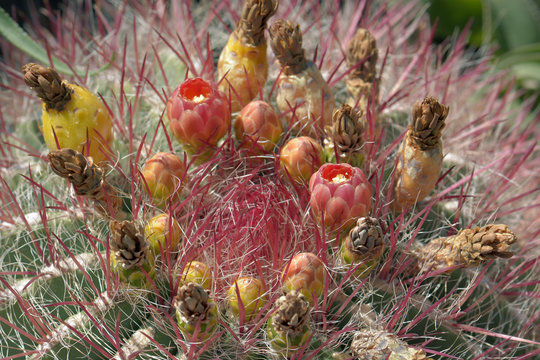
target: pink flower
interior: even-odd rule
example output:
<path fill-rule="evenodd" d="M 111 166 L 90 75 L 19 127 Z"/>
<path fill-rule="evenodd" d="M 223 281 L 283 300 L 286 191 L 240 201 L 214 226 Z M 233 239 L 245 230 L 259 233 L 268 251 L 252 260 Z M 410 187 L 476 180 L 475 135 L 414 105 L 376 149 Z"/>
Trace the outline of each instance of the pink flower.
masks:
<path fill-rule="evenodd" d="M 341 164 L 334 164 L 326 163 L 317 172 L 312 175 L 309 185 L 310 195 L 310 204 L 313 212 L 318 221 L 325 226 L 328 230 L 333 231 L 341 227 L 345 231 L 354 224 L 355 219 L 362 217 L 367 215 L 371 208 L 371 195 L 372 191 L 371 186 L 362 170 L 345 163 Z"/>
<path fill-rule="evenodd" d="M 176 137 L 185 147 L 187 151 L 193 154 L 208 146 L 213 146 L 217 144 L 218 140 L 226 134 L 231 123 L 231 114 L 228 101 L 223 93 L 217 89 L 216 85 L 200 78 L 186 79 L 173 93 L 169 99 L 167 105 L 167 113 L 171 130 Z"/>

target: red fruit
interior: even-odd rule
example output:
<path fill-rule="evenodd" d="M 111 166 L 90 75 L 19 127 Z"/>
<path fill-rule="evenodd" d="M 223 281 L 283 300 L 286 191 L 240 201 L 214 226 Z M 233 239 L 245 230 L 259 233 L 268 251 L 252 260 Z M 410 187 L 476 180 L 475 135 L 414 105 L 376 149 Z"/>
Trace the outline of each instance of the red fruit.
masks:
<path fill-rule="evenodd" d="M 352 226 L 357 218 L 366 216 L 371 208 L 371 186 L 362 170 L 345 163 L 341 164 L 324 164 L 310 179 L 309 189 L 311 194 L 310 203 L 313 212 L 315 216 L 320 223 L 325 225 L 326 229 L 334 231 L 341 227 L 342 230 L 346 231 Z"/>
<path fill-rule="evenodd" d="M 228 102 L 224 94 L 220 91 L 214 83 L 208 82 L 200 78 L 194 78 L 187 80 L 176 89 L 168 100 L 167 107 L 167 113 L 171 130 L 176 137 L 184 146 L 189 153 L 194 154 L 206 148 L 215 146 L 221 137 L 223 137 L 227 132 L 231 123 L 231 114 Z"/>

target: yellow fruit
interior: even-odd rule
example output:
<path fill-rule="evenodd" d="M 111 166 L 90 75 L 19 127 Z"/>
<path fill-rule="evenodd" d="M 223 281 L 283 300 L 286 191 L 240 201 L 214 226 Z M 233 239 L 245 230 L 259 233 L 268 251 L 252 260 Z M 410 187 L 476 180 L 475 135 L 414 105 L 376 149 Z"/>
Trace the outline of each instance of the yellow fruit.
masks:
<path fill-rule="evenodd" d="M 245 44 L 233 35 L 229 39 L 227 44 L 221 54 L 218 63 L 218 80 L 221 80 L 220 85 L 220 90 L 224 92 L 228 97 L 230 92 L 232 112 L 238 111 L 256 97 L 259 92 L 259 88 L 264 88 L 268 74 L 268 65 L 266 52 L 267 48 L 266 42 L 256 46 Z"/>
<path fill-rule="evenodd" d="M 60 111 L 53 109 L 48 110 L 44 103 L 42 116 L 43 124 L 43 134 L 47 147 L 51 150 L 55 150 L 58 148 L 70 148 L 92 157 L 95 163 L 99 163 L 107 159 L 105 155 L 110 153 L 109 147 L 112 141 L 112 121 L 106 108 L 98 97 L 85 88 L 72 84 L 66 84 L 73 92 L 70 100 L 66 105 L 64 109 Z"/>
<path fill-rule="evenodd" d="M 278 0 L 244 0 L 241 16 L 226 45 L 220 55 L 217 67 L 218 71 L 218 81 L 220 81 L 220 89 L 231 99 L 231 111 L 236 112 L 246 105 L 259 94 L 259 90 L 264 87 L 268 74 L 268 65 L 266 53 L 267 47 L 267 42 L 264 34 L 268 20 L 278 9 Z"/>
<path fill-rule="evenodd" d="M 53 69 L 32 63 L 23 65 L 22 70 L 25 83 L 30 87 L 43 102 L 42 120 L 43 124 L 42 130 L 46 146 L 52 151 L 65 148 L 76 150 L 86 156 L 92 156 L 94 163 L 98 164 L 106 160 L 110 150 L 112 139 L 112 122 L 107 109 L 98 97 L 83 87 L 63 81 L 57 72 Z"/>
<path fill-rule="evenodd" d="M 393 194 L 394 200 L 391 204 L 391 208 L 395 213 L 411 207 L 429 195 L 434 188 L 439 178 L 442 162 L 442 145 L 441 136 L 449 110 L 447 106 L 440 104 L 434 97 L 427 97 L 421 102 L 415 104 L 412 111 L 413 119 L 398 152 L 398 161 L 394 175 L 396 179 Z"/>
<path fill-rule="evenodd" d="M 295 132 L 306 136 L 315 137 L 322 136 L 325 127 L 331 124 L 333 114 L 335 107 L 335 100 L 332 91 L 327 83 L 322 76 L 318 68 L 311 62 L 307 62 L 307 68 L 299 74 L 283 74 L 277 79 L 276 96 L 276 104 L 279 111 L 285 114 L 284 117 L 289 121 L 291 126 Z"/>

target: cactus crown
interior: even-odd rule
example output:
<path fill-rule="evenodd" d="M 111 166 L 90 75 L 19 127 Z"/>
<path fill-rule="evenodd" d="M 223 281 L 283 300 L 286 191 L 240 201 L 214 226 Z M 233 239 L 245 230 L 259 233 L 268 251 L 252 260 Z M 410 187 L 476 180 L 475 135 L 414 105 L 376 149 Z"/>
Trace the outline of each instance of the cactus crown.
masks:
<path fill-rule="evenodd" d="M 58 73 L 53 69 L 44 67 L 34 63 L 30 63 L 23 65 L 22 70 L 25 82 L 31 89 L 35 91 L 37 95 L 45 104 L 47 110 L 51 110 L 62 111 L 70 100 L 73 92 L 62 80 Z"/>

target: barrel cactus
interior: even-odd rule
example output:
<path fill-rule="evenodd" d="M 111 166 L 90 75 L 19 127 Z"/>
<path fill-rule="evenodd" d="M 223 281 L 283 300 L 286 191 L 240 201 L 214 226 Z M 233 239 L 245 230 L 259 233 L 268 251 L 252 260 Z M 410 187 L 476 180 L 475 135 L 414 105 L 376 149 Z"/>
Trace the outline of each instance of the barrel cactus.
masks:
<path fill-rule="evenodd" d="M 0 358 L 61 359 L 475 359 L 524 359 L 539 356 L 540 293 L 539 288 L 540 218 L 540 133 L 538 112 L 531 111 L 532 101 L 513 102 L 520 95 L 507 75 L 492 70 L 489 50 L 472 56 L 465 46 L 466 33 L 439 45 L 432 42 L 433 30 L 419 0 L 374 2 L 313 0 L 275 3 L 262 24 L 259 16 L 241 16 L 245 1 L 110 1 L 67 1 L 57 14 L 48 7 L 34 10 L 21 28 L 3 11 L 0 107 Z M 274 43 L 267 50 L 268 76 L 265 82 L 237 88 L 217 66 L 219 55 L 241 19 L 243 29 L 262 29 L 269 41 L 282 41 L 268 33 L 276 23 L 288 22 L 302 40 L 300 48 L 291 48 L 286 66 L 305 61 L 325 85 L 316 102 L 318 115 L 348 109 L 348 118 L 339 123 L 340 114 L 320 122 L 310 134 L 321 158 L 309 176 L 323 165 L 365 174 L 361 191 L 366 204 L 363 212 L 342 211 L 330 205 L 313 209 L 308 178 L 291 182 L 291 176 L 302 169 L 282 169 L 283 146 L 302 135 L 295 122 L 307 100 L 299 96 L 308 89 L 290 89 L 286 81 L 303 87 L 292 72 L 285 73 Z M 41 124 L 42 106 L 20 70 L 27 63 L 37 64 L 96 94 L 111 120 L 111 135 L 74 127 L 79 137 L 106 144 L 106 161 L 81 148 L 64 148 Z M 283 131 L 264 152 L 247 152 L 233 130 L 241 107 L 230 106 L 233 98 L 265 102 L 277 110 Z M 182 162 L 182 175 L 176 175 L 180 194 L 159 205 L 148 194 L 144 164 L 157 153 L 172 154 Z M 202 119 L 223 118 L 218 129 L 195 121 L 178 136 L 179 119 L 194 117 L 189 106 L 167 115 L 174 90 L 195 82 L 226 90 L 218 110 L 207 104 L 207 92 L 188 97 Z M 342 227 L 320 221 L 330 216 L 342 219 Z M 329 180 L 338 185 L 347 179 L 338 174 Z M 433 111 L 423 103 L 436 104 L 443 112 Z M 422 186 L 423 175 L 429 174 L 429 187 Z M 239 279 L 256 279 L 252 288 Z M 294 97 L 277 97 L 277 89 Z M 152 227 L 156 217 L 168 220 Z M 165 165 L 156 171 L 173 172 Z M 303 123 L 312 126 L 316 118 Z"/>

